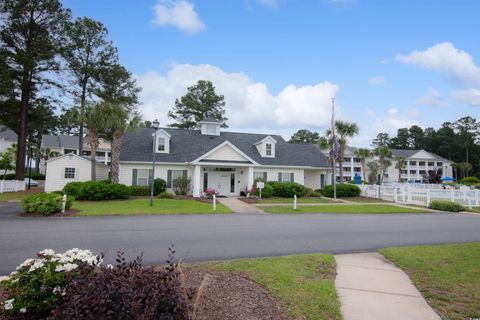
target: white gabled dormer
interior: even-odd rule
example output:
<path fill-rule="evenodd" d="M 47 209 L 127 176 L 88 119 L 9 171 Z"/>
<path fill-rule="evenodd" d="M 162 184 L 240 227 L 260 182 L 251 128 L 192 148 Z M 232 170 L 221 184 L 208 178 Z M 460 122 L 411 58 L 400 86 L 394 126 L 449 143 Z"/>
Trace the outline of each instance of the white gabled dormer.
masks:
<path fill-rule="evenodd" d="M 275 158 L 275 146 L 277 142 L 273 137 L 269 136 L 268 136 L 263 139 L 255 144 L 256 147 L 258 151 L 262 157 L 273 158 Z"/>
<path fill-rule="evenodd" d="M 171 135 L 163 129 L 159 129 L 156 134 L 157 140 L 156 138 L 155 145 L 155 152 L 158 153 L 169 153 L 170 145 L 170 141 Z M 152 133 L 152 138 L 154 138 L 156 133 Z"/>
<path fill-rule="evenodd" d="M 202 136 L 203 135 L 212 135 L 219 136 L 220 132 L 221 122 L 213 118 L 208 117 L 203 120 L 199 122 L 200 127 Z"/>

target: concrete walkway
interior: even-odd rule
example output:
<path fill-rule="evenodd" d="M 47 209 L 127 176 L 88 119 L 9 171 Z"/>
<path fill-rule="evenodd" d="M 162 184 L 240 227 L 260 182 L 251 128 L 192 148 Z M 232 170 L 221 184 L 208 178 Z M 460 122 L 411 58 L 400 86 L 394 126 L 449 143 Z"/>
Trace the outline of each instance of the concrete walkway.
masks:
<path fill-rule="evenodd" d="M 264 213 L 264 211 L 263 211 L 256 206 L 252 204 L 249 204 L 236 198 L 230 197 L 228 198 L 217 198 L 220 203 L 228 207 L 234 211 L 236 213 Z"/>
<path fill-rule="evenodd" d="M 341 303 L 341 311 L 345 320 L 382 320 L 386 319 L 393 320 L 440 320 L 440 318 L 426 302 L 417 289 L 406 274 L 387 260 L 380 253 L 363 253 L 355 254 L 336 255 L 337 269 L 337 275 L 335 283 Z"/>

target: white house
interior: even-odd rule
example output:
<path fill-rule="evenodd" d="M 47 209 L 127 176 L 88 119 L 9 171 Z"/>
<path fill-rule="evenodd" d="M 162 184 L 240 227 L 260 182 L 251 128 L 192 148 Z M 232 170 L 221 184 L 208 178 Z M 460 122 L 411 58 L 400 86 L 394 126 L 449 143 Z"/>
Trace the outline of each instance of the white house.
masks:
<path fill-rule="evenodd" d="M 12 145 L 17 143 L 17 134 L 12 130 L 2 125 L 0 125 L 0 153 L 4 152 L 7 149 Z"/>
<path fill-rule="evenodd" d="M 62 190 L 66 183 L 76 181 L 87 181 L 91 180 L 91 161 L 85 157 L 81 157 L 72 153 L 47 160 L 47 166 L 45 185 L 45 192 L 49 192 Z M 109 167 L 102 163 L 96 161 L 96 180 L 98 181 L 108 179 Z"/>
<path fill-rule="evenodd" d="M 172 188 L 172 181 L 179 176 L 188 176 L 191 181 L 191 192 L 194 197 L 200 197 L 207 188 L 212 188 L 225 196 L 238 196 L 253 186 L 255 179 L 260 177 L 268 181 L 290 181 L 299 183 L 313 189 L 324 187 L 331 179 L 331 171 L 327 159 L 318 148 L 310 144 L 295 144 L 286 142 L 282 137 L 277 135 L 228 132 L 221 131 L 220 123 L 212 119 L 206 119 L 200 123 L 200 130 L 165 128 L 158 129 L 154 142 L 155 128 L 145 128 L 125 135 L 120 156 L 119 177 L 120 183 L 128 185 L 148 185 L 152 174 L 152 151 L 155 150 L 156 163 L 155 170 L 155 178 L 163 178 L 167 183 L 167 188 Z"/>
<path fill-rule="evenodd" d="M 55 151 L 62 155 L 73 153 L 79 155 L 79 140 L 78 136 L 62 135 L 42 135 L 41 148 L 44 149 L 48 149 L 51 151 Z M 99 145 L 96 152 L 96 160 L 107 165 L 111 163 L 111 146 L 110 142 L 105 140 L 102 137 L 99 141 Z M 90 156 L 91 152 L 91 148 L 86 137 L 85 139 L 84 137 L 83 156 Z M 45 174 L 45 161 L 43 158 L 40 163 L 40 172 Z"/>

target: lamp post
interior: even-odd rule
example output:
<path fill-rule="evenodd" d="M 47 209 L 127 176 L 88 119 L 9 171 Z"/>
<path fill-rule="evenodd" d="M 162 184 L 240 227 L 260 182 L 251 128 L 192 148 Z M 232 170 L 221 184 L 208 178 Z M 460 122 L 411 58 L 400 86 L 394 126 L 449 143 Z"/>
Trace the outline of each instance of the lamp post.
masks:
<path fill-rule="evenodd" d="M 157 131 L 159 127 L 159 123 L 157 119 L 154 119 L 156 120 L 152 122 L 152 126 L 154 129 L 154 135 L 152 153 L 152 176 L 150 188 L 150 206 L 153 206 L 154 189 L 155 169 L 156 153 L 157 135 Z"/>

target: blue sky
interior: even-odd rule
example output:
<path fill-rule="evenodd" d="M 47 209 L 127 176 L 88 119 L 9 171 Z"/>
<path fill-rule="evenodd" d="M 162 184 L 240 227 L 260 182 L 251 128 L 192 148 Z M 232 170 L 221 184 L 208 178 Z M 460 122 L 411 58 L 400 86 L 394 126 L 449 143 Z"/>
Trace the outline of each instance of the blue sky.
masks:
<path fill-rule="evenodd" d="M 141 111 L 146 119 L 157 118 L 164 124 L 169 123 L 165 113 L 173 106 L 174 99 L 184 94 L 188 86 L 203 78 L 213 80 L 218 92 L 225 95 L 231 130 L 280 133 L 286 138 L 297 129 L 308 128 L 323 133 L 329 124 L 329 101 L 334 95 L 338 105 L 338 118 L 358 122 L 361 132 L 354 142 L 366 146 L 379 131 L 395 132 L 397 128 L 414 124 L 437 127 L 446 121 L 453 121 L 462 116 L 480 117 L 480 43 L 478 39 L 480 24 L 477 15 L 480 10 L 480 2 L 471 0 L 413 1 L 323 0 L 139 0 L 135 1 L 119 0 L 64 0 L 64 5 L 73 11 L 74 16 L 88 16 L 102 21 L 109 30 L 111 39 L 119 49 L 121 62 L 133 73 L 143 88 Z"/>

